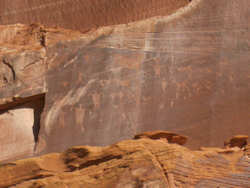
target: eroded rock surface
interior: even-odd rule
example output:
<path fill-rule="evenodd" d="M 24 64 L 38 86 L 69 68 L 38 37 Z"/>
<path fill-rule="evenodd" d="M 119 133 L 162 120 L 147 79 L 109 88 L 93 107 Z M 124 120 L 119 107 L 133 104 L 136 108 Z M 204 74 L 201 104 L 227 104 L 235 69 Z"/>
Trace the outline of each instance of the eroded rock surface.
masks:
<path fill-rule="evenodd" d="M 248 8 L 250 4 L 250 0 L 221 0 L 217 1 L 193 0 L 189 5 L 179 10 L 174 15 L 153 18 L 143 21 L 116 26 L 105 27 L 83 34 L 79 32 L 62 29 L 49 29 L 38 24 L 26 26 L 21 24 L 8 26 L 0 26 L 0 108 L 4 110 L 9 106 L 14 109 L 17 101 L 24 103 L 31 97 L 39 95 L 45 95 L 45 101 L 40 126 L 39 135 L 33 155 L 57 151 L 62 151 L 71 146 L 84 144 L 101 146 L 111 144 L 123 139 L 130 139 L 137 133 L 154 130 L 168 130 L 187 135 L 190 139 L 186 146 L 197 148 L 204 146 L 208 147 L 221 145 L 233 135 L 245 134 L 249 135 L 250 131 L 249 113 L 250 109 L 250 88 L 249 21 L 250 13 Z M 4 134 L 7 125 L 1 125 L 0 134 Z"/>
<path fill-rule="evenodd" d="M 109 187 L 116 188 L 168 188 L 195 187 L 199 188 L 204 187 L 221 187 L 248 188 L 250 185 L 249 178 L 250 174 L 249 167 L 250 159 L 243 150 L 234 151 L 229 153 L 220 153 L 215 150 L 205 151 L 192 151 L 180 145 L 167 143 L 161 140 L 142 139 L 132 140 L 123 141 L 107 147 L 101 147 L 79 146 L 71 148 L 62 153 L 55 153 L 35 158 L 17 161 L 0 166 L 0 188 L 10 187 L 27 188 L 27 187 L 60 188 L 72 187 L 76 188 L 80 187 L 89 188 L 105 188 Z"/>

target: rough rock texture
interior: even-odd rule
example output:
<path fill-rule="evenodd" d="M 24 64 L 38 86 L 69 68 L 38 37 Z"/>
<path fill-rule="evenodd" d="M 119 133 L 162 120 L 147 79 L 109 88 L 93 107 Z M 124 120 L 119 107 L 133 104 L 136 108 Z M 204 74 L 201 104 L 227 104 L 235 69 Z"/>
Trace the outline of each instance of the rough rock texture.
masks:
<path fill-rule="evenodd" d="M 25 108 L 24 104 L 35 102 L 31 99 L 38 96 L 40 105 L 38 112 L 43 111 L 40 123 L 35 125 L 39 134 L 38 138 L 34 140 L 32 153 L 27 151 L 27 155 L 32 155 L 57 151 L 62 151 L 71 146 L 84 144 L 93 145 L 107 145 L 123 139 L 127 139 L 140 132 L 155 130 L 169 130 L 186 135 L 191 138 L 187 146 L 196 148 L 202 146 L 218 146 L 233 135 L 240 134 L 250 134 L 250 123 L 249 119 L 250 107 L 250 44 L 249 21 L 250 13 L 249 8 L 250 0 L 220 0 L 216 1 L 198 0 L 193 0 L 189 5 L 179 10 L 173 15 L 154 18 L 124 25 L 106 27 L 83 34 L 77 32 L 61 29 L 47 29 L 39 25 L 24 26 L 24 25 L 0 26 L 0 106 L 3 115 L 10 109 Z M 1 138 L 8 126 L 4 123 L 0 125 L 0 132 Z M 12 155 L 5 159 L 0 152 L 0 160 L 8 159 L 15 156 L 15 144 L 13 144 Z M 14 126 L 12 122 L 8 124 Z"/>
<path fill-rule="evenodd" d="M 203 188 L 207 187 L 212 188 L 250 188 L 250 169 L 249 171 L 250 156 L 240 149 L 233 151 L 226 149 L 221 149 L 217 151 L 213 149 L 205 151 L 192 151 L 186 148 L 176 144 L 170 144 L 161 140 L 140 139 L 136 140 L 131 140 L 123 141 L 108 147 L 98 147 L 80 146 L 71 148 L 63 153 L 56 153 L 48 154 L 42 157 L 22 160 L 6 164 L 0 166 L 0 188 L 10 187 L 27 188 L 79 188 L 139 188 Z"/>
<path fill-rule="evenodd" d="M 51 27 L 55 27 L 57 26 L 70 29 L 77 29 L 83 31 L 87 31 L 91 29 L 95 29 L 101 26 L 103 26 L 128 23 L 133 21 L 145 19 L 153 16 L 166 15 L 173 13 L 179 8 L 184 6 L 191 0 L 52 0 L 1 0 L 0 3 L 0 25 L 5 24 L 11 24 L 22 23 L 26 24 L 39 23 Z"/>

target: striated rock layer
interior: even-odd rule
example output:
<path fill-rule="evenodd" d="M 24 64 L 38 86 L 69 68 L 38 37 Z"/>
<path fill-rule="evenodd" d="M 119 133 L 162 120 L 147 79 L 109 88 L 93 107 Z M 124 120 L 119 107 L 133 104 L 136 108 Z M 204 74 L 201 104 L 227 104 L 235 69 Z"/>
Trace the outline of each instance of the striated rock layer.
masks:
<path fill-rule="evenodd" d="M 0 160 L 7 160 L 15 158 L 56 151 L 62 151 L 71 146 L 84 144 L 101 146 L 111 144 L 123 139 L 127 139 L 140 132 L 155 130 L 168 130 L 184 134 L 192 138 L 187 145 L 194 148 L 202 146 L 218 146 L 233 135 L 250 134 L 250 85 L 249 22 L 250 12 L 248 8 L 250 4 L 250 0 L 221 0 L 215 1 L 193 0 L 189 5 L 179 10 L 173 15 L 154 18 L 124 25 L 106 27 L 83 34 L 79 32 L 62 29 L 48 29 L 40 25 L 34 24 L 28 26 L 20 24 L 0 27 L 0 140 L 9 145 L 0 154 Z M 31 123 L 19 121 L 20 116 L 26 117 Z"/>
<path fill-rule="evenodd" d="M 12 24 L 21 23 L 25 24 L 40 23 L 50 27 L 62 27 L 70 29 L 77 29 L 83 31 L 87 31 L 91 29 L 109 25 L 130 23 L 129 22 L 145 19 L 153 16 L 166 15 L 173 13 L 179 8 L 184 6 L 191 0 L 52 0 L 54 1 L 48 0 L 0 0 L 0 24 Z"/>
<path fill-rule="evenodd" d="M 123 141 L 107 147 L 99 147 L 79 146 L 71 148 L 62 153 L 54 153 L 36 158 L 27 159 L 2 165 L 0 165 L 0 187 L 3 188 L 11 187 L 24 188 L 30 187 L 35 188 L 64 188 L 69 187 L 76 188 L 80 187 L 89 188 L 105 188 L 109 187 L 116 188 L 179 188 L 186 187 L 190 188 L 213 187 L 242 188 L 246 188 L 250 187 L 250 169 L 249 171 L 250 156 L 247 152 L 239 148 L 227 149 L 215 149 L 208 148 L 201 151 L 192 151 L 182 146 L 175 144 L 169 144 L 163 140 L 153 140 L 146 138 Z"/>

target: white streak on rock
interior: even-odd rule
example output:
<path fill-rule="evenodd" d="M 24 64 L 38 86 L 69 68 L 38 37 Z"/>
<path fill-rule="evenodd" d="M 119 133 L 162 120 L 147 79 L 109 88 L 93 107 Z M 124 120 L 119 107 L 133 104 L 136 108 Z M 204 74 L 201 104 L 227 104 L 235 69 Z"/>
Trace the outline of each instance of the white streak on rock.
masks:
<path fill-rule="evenodd" d="M 79 89 L 73 89 L 68 92 L 66 96 L 65 96 L 60 100 L 55 102 L 50 110 L 47 115 L 45 119 L 45 130 L 48 135 L 51 132 L 53 125 L 57 119 L 61 110 L 64 106 L 70 105 L 72 106 L 78 103 L 82 97 L 86 95 L 89 88 L 95 81 L 95 79 L 90 79 L 86 85 L 86 86 L 78 88 Z"/>

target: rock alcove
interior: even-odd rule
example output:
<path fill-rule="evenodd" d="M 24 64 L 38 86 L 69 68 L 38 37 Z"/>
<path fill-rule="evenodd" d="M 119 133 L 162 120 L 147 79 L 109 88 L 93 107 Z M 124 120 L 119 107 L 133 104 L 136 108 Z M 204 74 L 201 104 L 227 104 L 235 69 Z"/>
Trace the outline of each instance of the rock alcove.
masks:
<path fill-rule="evenodd" d="M 44 106 L 45 94 L 40 94 L 40 95 L 14 100 L 10 103 L 0 106 L 0 138 L 1 142 L 0 148 L 1 154 L 0 161 L 11 160 L 13 155 L 17 158 L 22 157 L 27 157 L 27 154 L 32 154 L 36 147 L 36 143 L 38 142 L 38 138 L 40 127 L 40 122 L 41 116 Z"/>

